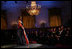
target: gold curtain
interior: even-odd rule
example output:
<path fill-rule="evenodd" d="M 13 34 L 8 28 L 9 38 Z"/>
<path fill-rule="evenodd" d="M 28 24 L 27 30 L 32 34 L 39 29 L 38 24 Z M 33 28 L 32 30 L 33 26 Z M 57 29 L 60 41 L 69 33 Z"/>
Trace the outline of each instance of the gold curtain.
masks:
<path fill-rule="evenodd" d="M 35 21 L 33 16 L 23 16 L 23 23 L 25 28 L 34 28 L 35 26 Z"/>
<path fill-rule="evenodd" d="M 50 16 L 50 25 L 51 27 L 60 26 L 61 24 L 61 20 L 60 16 Z"/>
<path fill-rule="evenodd" d="M 3 30 L 7 29 L 7 25 L 5 20 L 2 16 L 1 19 L 1 30 Z"/>

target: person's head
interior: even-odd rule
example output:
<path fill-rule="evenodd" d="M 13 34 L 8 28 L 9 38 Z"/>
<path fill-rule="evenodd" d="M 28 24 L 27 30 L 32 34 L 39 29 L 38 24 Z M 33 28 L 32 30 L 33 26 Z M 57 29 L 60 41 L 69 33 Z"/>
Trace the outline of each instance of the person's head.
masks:
<path fill-rule="evenodd" d="M 69 30 L 70 30 L 70 27 L 66 28 Z"/>
<path fill-rule="evenodd" d="M 58 30 L 60 31 L 61 29 L 59 26 Z"/>
<path fill-rule="evenodd" d="M 63 24 L 61 27 L 61 30 L 65 29 L 64 28 Z"/>
<path fill-rule="evenodd" d="M 28 34 L 30 33 L 28 32 L 27 32 Z"/>
<path fill-rule="evenodd" d="M 32 32 L 33 34 L 33 31 Z"/>
<path fill-rule="evenodd" d="M 36 34 L 39 32 L 35 31 Z"/>
<path fill-rule="evenodd" d="M 40 32 L 41 33 L 42 33 L 41 29 Z"/>
<path fill-rule="evenodd" d="M 22 20 L 22 16 L 20 16 L 19 18 L 18 16 L 18 20 Z"/>
<path fill-rule="evenodd" d="M 51 28 L 51 31 L 53 31 L 53 28 Z"/>
<path fill-rule="evenodd" d="M 67 29 L 68 28 L 64 28 L 65 32 Z"/>
<path fill-rule="evenodd" d="M 54 31 L 56 31 L 56 28 L 54 28 Z"/>

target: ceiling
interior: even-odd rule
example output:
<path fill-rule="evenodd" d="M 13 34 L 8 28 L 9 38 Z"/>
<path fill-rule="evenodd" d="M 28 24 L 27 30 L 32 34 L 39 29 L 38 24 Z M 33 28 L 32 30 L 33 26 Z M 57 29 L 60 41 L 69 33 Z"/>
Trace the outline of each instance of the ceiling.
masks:
<path fill-rule="evenodd" d="M 26 2 L 28 1 L 15 1 L 17 2 L 13 1 L 8 1 L 4 2 L 6 1 L 1 1 L 2 8 L 1 6 L 2 9 L 8 8 L 12 7 L 10 8 L 15 7 L 19 7 L 17 8 L 22 7 L 26 7 L 27 3 L 30 3 L 31 1 Z M 54 7 L 63 7 L 65 1 L 36 1 L 36 3 L 41 5 L 41 7 L 45 7 L 49 8 Z M 68 2 L 67 0 L 66 2 Z"/>

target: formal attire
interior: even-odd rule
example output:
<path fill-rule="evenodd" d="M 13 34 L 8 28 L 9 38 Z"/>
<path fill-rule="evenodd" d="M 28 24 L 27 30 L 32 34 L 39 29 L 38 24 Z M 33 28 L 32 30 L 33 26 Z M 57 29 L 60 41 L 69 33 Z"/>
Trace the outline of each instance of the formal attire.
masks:
<path fill-rule="evenodd" d="M 18 38 L 18 44 L 26 45 L 27 44 L 29 43 L 25 32 L 26 31 L 22 29 L 24 28 L 20 27 L 24 25 L 23 24 L 22 21 L 18 21 L 18 32 L 17 30 Z M 27 43 L 27 42 L 28 42 L 28 43 Z"/>

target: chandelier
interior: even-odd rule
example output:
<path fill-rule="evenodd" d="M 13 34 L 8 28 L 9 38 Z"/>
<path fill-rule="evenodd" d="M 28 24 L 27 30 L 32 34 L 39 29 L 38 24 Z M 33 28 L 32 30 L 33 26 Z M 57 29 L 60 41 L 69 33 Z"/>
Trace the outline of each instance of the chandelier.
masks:
<path fill-rule="evenodd" d="M 36 3 L 35 1 L 31 1 L 31 4 L 26 6 L 27 12 L 31 15 L 38 15 L 40 10 L 41 6 L 37 4 Z"/>

